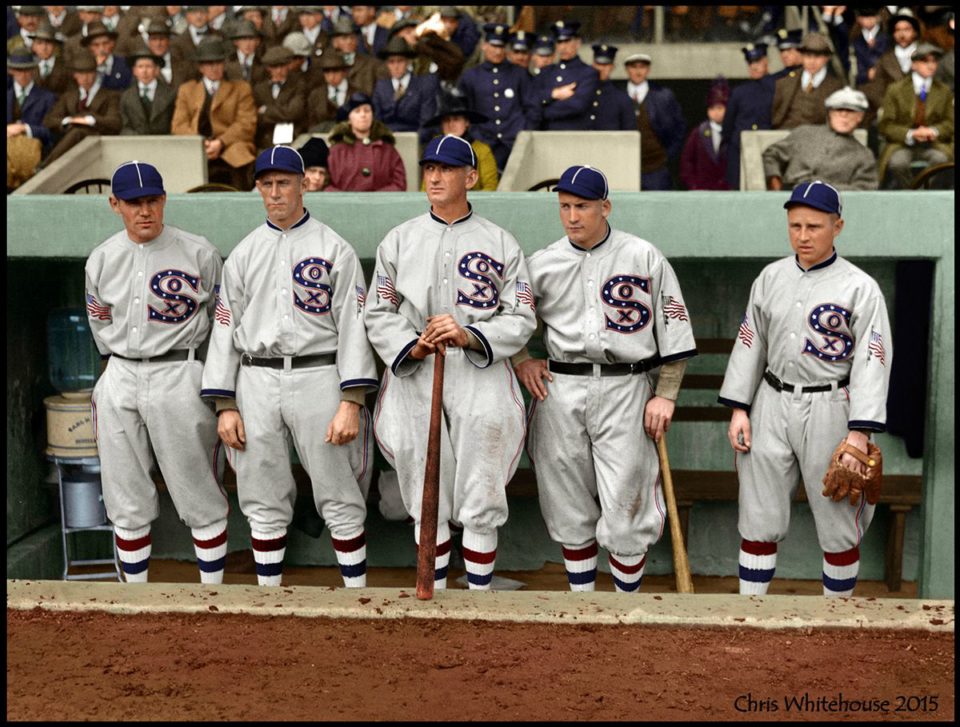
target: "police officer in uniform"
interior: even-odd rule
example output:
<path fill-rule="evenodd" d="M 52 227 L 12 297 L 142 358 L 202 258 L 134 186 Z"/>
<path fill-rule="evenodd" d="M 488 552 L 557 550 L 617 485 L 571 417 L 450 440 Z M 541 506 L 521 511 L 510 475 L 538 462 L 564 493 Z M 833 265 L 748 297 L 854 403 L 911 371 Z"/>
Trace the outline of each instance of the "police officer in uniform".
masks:
<path fill-rule="evenodd" d="M 598 72 L 583 62 L 577 54 L 581 44 L 578 34 L 580 23 L 576 21 L 559 20 L 550 28 L 556 40 L 558 62 L 544 69 L 537 79 L 538 96 L 541 104 L 541 129 L 546 130 L 589 130 L 591 123 L 588 112 L 595 98 L 599 82 Z"/>
<path fill-rule="evenodd" d="M 594 55 L 592 67 L 597 71 L 600 81 L 589 112 L 592 130 L 632 130 L 637 127 L 631 99 L 625 92 L 614 84 L 610 79 L 614 67 L 613 65 L 618 47 L 606 44 L 594 44 L 592 48 Z"/>
<path fill-rule="evenodd" d="M 521 130 L 534 128 L 537 106 L 531 101 L 534 97 L 531 77 L 526 70 L 505 60 L 509 26 L 499 23 L 489 23 L 483 26 L 485 37 L 482 46 L 484 62 L 464 72 L 458 84 L 469 107 L 486 116 L 489 121 L 471 127 L 476 138 L 490 146 L 496 159 L 498 171 L 502 174 L 517 135 Z"/>
<path fill-rule="evenodd" d="M 799 73 L 802 69 L 802 54 L 800 50 L 803 34 L 802 29 L 787 30 L 783 27 L 777 31 L 777 47 L 779 51 L 783 68 L 775 73 L 771 74 L 773 83 L 782 78 L 794 72 Z"/>
<path fill-rule="evenodd" d="M 507 54 L 508 61 L 526 70 L 529 70 L 532 49 L 531 48 L 532 39 L 531 34 L 523 30 L 519 30 L 511 35 L 509 39 Z"/>
<path fill-rule="evenodd" d="M 535 39 L 533 45 L 533 53 L 531 58 L 532 64 L 529 70 L 533 77 L 540 75 L 543 69 L 553 64 L 556 59 L 556 49 L 554 41 L 552 37 L 548 35 L 538 35 Z"/>
<path fill-rule="evenodd" d="M 771 114 L 775 86 L 773 77 L 768 71 L 767 45 L 763 43 L 749 43 L 741 49 L 748 66 L 749 80 L 736 86 L 730 96 L 722 127 L 722 139 L 727 151 L 727 170 L 726 179 L 731 190 L 740 189 L 740 135 L 741 131 L 772 129 Z"/>

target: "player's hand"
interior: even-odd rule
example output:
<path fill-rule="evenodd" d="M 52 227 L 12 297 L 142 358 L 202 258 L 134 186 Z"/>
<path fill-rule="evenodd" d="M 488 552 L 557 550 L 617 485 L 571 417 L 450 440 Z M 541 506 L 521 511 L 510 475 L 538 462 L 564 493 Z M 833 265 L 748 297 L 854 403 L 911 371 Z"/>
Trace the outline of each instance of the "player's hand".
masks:
<path fill-rule="evenodd" d="M 236 409 L 228 409 L 219 413 L 217 430 L 220 438 L 227 446 L 240 451 L 244 451 L 245 447 L 245 431 L 241 415 Z"/>
<path fill-rule="evenodd" d="M 572 83 L 557 87 L 552 90 L 551 97 L 555 100 L 566 100 L 572 97 L 575 93 L 577 82 L 572 82 Z"/>
<path fill-rule="evenodd" d="M 675 408 L 675 402 L 664 397 L 654 395 L 647 403 L 644 412 L 644 428 L 647 434 L 657 443 L 669 428 Z"/>
<path fill-rule="evenodd" d="M 426 342 L 433 344 L 444 344 L 452 347 L 467 348 L 469 344 L 469 335 L 465 329 L 459 325 L 451 314 L 442 314 L 428 318 L 427 325 L 423 335 Z"/>
<path fill-rule="evenodd" d="M 414 360 L 422 360 L 429 356 L 435 354 L 439 348 L 440 352 L 445 354 L 445 346 L 432 343 L 426 340 L 426 331 L 420 334 L 417 342 L 407 355 Z"/>
<path fill-rule="evenodd" d="M 353 402 L 341 401 L 337 410 L 327 429 L 324 441 L 336 445 L 346 444 L 354 440 L 359 432 L 359 415 L 360 405 Z"/>
<path fill-rule="evenodd" d="M 547 361 L 543 359 L 529 358 L 514 368 L 517 377 L 533 397 L 541 401 L 545 400 L 548 394 L 547 388 L 543 381 L 554 382 L 548 367 Z"/>
<path fill-rule="evenodd" d="M 868 454 L 868 435 L 862 432 L 856 431 L 849 431 L 846 439 L 847 443 L 863 452 L 864 454 Z M 844 453 L 840 459 L 842 465 L 857 472 L 862 475 L 866 475 L 866 467 L 858 460 L 850 454 Z"/>
<path fill-rule="evenodd" d="M 731 417 L 731 421 L 728 430 L 728 438 L 734 450 L 738 452 L 746 453 L 750 451 L 751 443 L 751 428 L 749 416 L 745 410 L 739 408 L 735 408 Z"/>

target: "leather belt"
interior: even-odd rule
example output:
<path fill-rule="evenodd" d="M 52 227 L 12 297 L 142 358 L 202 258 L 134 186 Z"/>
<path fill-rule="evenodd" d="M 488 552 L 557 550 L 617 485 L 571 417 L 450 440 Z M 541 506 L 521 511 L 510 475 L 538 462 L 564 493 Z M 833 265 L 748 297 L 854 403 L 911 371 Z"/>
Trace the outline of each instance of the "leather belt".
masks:
<path fill-rule="evenodd" d="M 792 393 L 796 389 L 795 385 L 783 382 L 768 370 L 762 375 L 769 385 L 779 392 L 785 391 Z M 801 393 L 812 393 L 829 391 L 835 388 L 839 389 L 848 385 L 850 382 L 849 376 L 841 380 L 835 384 L 827 384 L 811 386 L 806 386 L 801 388 Z"/>
<path fill-rule="evenodd" d="M 590 376 L 594 375 L 607 376 L 616 376 L 637 374 L 648 371 L 660 365 L 659 356 L 647 360 L 633 363 L 598 364 L 588 363 L 570 363 L 548 360 L 548 367 L 551 372 L 561 374 Z"/>
<path fill-rule="evenodd" d="M 122 356 L 118 354 L 110 354 L 114 357 L 125 360 L 139 362 L 160 362 L 183 361 L 192 360 L 203 361 L 196 349 L 175 349 L 159 356 L 140 358 L 134 358 Z M 191 358 L 191 353 L 195 354 Z"/>
<path fill-rule="evenodd" d="M 285 361 L 289 361 L 289 369 L 295 369 L 331 365 L 336 363 L 336 353 L 331 353 L 301 356 L 262 358 L 243 353 L 240 360 L 241 365 L 267 367 L 277 369 L 286 369 Z"/>

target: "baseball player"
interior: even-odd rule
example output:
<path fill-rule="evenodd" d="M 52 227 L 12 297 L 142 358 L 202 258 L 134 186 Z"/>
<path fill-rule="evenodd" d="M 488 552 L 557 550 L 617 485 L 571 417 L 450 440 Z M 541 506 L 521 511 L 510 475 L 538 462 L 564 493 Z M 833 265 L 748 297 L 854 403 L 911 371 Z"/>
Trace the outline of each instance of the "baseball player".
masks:
<path fill-rule="evenodd" d="M 293 517 L 297 489 L 290 468 L 290 440 L 311 479 L 316 507 L 328 526 L 345 586 L 362 587 L 366 585 L 365 495 L 358 483 L 372 458 L 368 413 L 364 407 L 365 393 L 377 386 L 375 362 L 364 332 L 362 313 L 366 294 L 359 258 L 347 242 L 303 208 L 304 165 L 300 154 L 290 147 L 277 146 L 259 153 L 255 165 L 256 184 L 267 212 L 267 220 L 239 242 L 225 264 L 201 395 L 217 399 L 218 431 L 237 475 L 239 505 L 249 522 L 259 585 L 281 585 L 287 530 Z"/>
<path fill-rule="evenodd" d="M 734 409 L 727 434 L 734 450 L 739 479 L 739 531 L 742 538 L 739 556 L 740 594 L 765 594 L 774 575 L 778 543 L 787 535 L 792 497 L 802 477 L 823 553 L 823 593 L 828 596 L 850 596 L 859 570 L 859 546 L 876 509 L 863 498 L 855 505 L 845 501 L 835 502 L 820 493 L 834 447 L 843 439 L 866 454 L 870 432 L 884 431 L 892 345 L 885 300 L 875 280 L 836 253 L 834 243 L 844 226 L 840 192 L 820 180 L 798 184 L 785 204 L 791 246 L 796 254 L 768 265 L 754 281 L 722 385 L 718 401 Z M 850 455 L 843 454 L 844 465 L 862 472 L 864 467 Z"/>
<path fill-rule="evenodd" d="M 564 171 L 557 186 L 561 221 L 568 235 L 532 255 L 528 266 L 548 360 L 532 359 L 524 351 L 513 359 L 518 377 L 533 396 L 529 416 L 528 453 L 536 471 L 541 509 L 551 538 L 561 545 L 571 591 L 594 591 L 599 545 L 607 549 L 616 591 L 638 592 L 648 549 L 662 536 L 665 515 L 656 442 L 669 428 L 687 359 L 697 354 L 689 316 L 675 273 L 661 251 L 644 239 L 610 227 L 607 219 L 612 209 L 606 177 L 598 168 L 577 165 Z M 658 366 L 662 370 L 655 386 L 648 372 Z"/>
<path fill-rule="evenodd" d="M 191 530 L 202 583 L 222 583 L 226 552 L 228 503 L 215 474 L 217 438 L 215 416 L 199 397 L 203 348 L 211 328 L 215 296 L 223 265 L 218 250 L 204 237 L 164 224 L 165 193 L 161 176 L 155 166 L 134 160 L 120 165 L 112 174 L 110 204 L 126 228 L 96 247 L 85 264 L 86 307 L 96 345 L 108 362 L 92 394 L 92 411 L 99 453 L 104 504 L 115 531 L 115 540 L 126 582 L 147 582 L 151 549 L 151 524 L 159 514 L 158 494 L 151 476 L 152 449 L 179 517 Z"/>
<path fill-rule="evenodd" d="M 535 328 L 535 312 L 523 293 L 529 286 L 525 257 L 515 239 L 506 231 L 473 213 L 466 194 L 477 182 L 476 158 L 470 143 L 452 134 L 430 140 L 421 160 L 431 210 L 392 229 L 378 247 L 373 280 L 377 295 L 364 311 L 369 340 L 387 367 L 375 413 L 375 433 L 380 449 L 397 472 L 403 503 L 415 522 L 415 538 L 419 544 L 421 504 L 432 394 L 433 352 L 446 350 L 441 441 L 440 478 L 435 589 L 445 588 L 450 554 L 450 521 L 463 527 L 462 547 L 469 588 L 487 590 L 492 582 L 498 531 L 508 515 L 505 486 L 516 469 L 522 449 L 525 428 L 522 396 L 508 358 L 521 349 Z"/>

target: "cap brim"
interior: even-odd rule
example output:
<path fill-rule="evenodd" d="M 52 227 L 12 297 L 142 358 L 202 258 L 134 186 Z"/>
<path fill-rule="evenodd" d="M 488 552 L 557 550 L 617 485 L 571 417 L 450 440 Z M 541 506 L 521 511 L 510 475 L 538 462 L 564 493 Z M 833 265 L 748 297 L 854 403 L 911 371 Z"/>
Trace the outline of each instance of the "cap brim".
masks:
<path fill-rule="evenodd" d="M 125 201 L 150 196 L 160 196 L 166 193 L 161 187 L 146 186 L 146 187 L 130 189 L 122 193 L 112 192 L 113 196 Z"/>
<path fill-rule="evenodd" d="M 827 206 L 814 201 L 800 200 L 789 200 L 784 205 L 785 210 L 790 208 L 790 207 L 799 205 L 806 206 L 831 214 L 841 214 L 838 211 L 828 207 Z"/>

